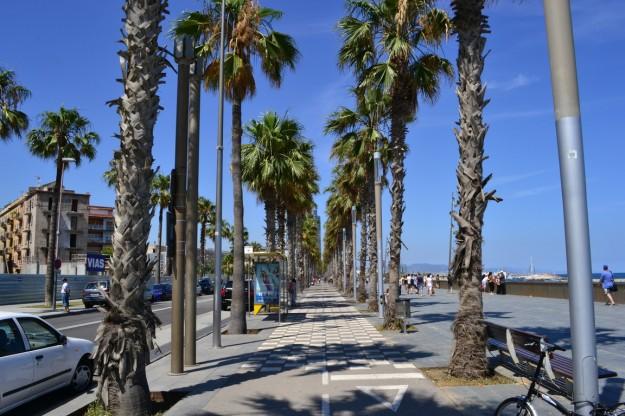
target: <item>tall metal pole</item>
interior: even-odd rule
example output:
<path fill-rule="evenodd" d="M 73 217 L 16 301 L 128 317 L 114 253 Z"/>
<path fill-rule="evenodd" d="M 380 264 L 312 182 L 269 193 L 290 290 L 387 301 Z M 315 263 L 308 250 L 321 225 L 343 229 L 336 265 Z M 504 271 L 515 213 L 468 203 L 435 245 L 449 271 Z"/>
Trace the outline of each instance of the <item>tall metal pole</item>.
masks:
<path fill-rule="evenodd" d="M 384 293 L 383 270 L 383 261 L 382 224 L 382 200 L 381 196 L 382 192 L 382 166 L 381 155 L 379 151 L 374 152 L 375 200 L 376 222 L 377 259 L 377 274 L 378 296 L 378 317 L 383 320 L 384 316 Z"/>
<path fill-rule="evenodd" d="M 356 242 L 357 224 L 356 206 L 352 206 L 351 214 L 352 222 L 352 248 L 353 266 L 352 271 L 353 269 L 353 294 L 354 302 L 358 301 L 357 300 L 357 271 L 356 273 L 357 267 Z"/>
<path fill-rule="evenodd" d="M 222 252 L 222 194 L 223 172 L 223 130 L 224 108 L 224 64 L 225 42 L 225 1 L 221 1 L 221 8 L 220 56 L 219 75 L 218 127 L 217 138 L 217 161 L 216 190 L 216 214 L 215 237 L 215 280 L 213 314 L 213 348 L 222 348 L 221 339 L 221 274 Z"/>
<path fill-rule="evenodd" d="M 343 274 L 343 290 L 347 295 L 347 284 L 348 280 L 347 275 L 347 263 L 346 242 L 346 228 L 342 227 L 342 252 Z"/>
<path fill-rule="evenodd" d="M 598 400 L 598 390 L 595 327 L 592 283 L 591 278 L 591 263 L 583 146 L 582 139 L 581 117 L 570 6 L 569 0 L 545 0 L 544 5 L 548 39 L 559 157 L 565 227 L 568 282 L 574 381 L 573 398 L 576 413 L 585 416 L 593 414 L 593 406 Z"/>
<path fill-rule="evenodd" d="M 189 89 L 189 99 L 190 103 L 189 110 L 188 166 L 186 204 L 186 247 L 185 284 L 185 327 L 184 364 L 188 366 L 196 365 L 196 307 L 197 299 L 196 295 L 197 277 L 198 200 L 199 155 L 200 147 L 200 113 L 201 79 L 203 72 L 203 59 L 197 57 L 191 68 L 191 79 Z"/>
<path fill-rule="evenodd" d="M 189 94 L 189 79 L 190 65 L 193 55 L 193 44 L 191 38 L 186 36 L 176 40 L 175 49 L 175 56 L 178 66 L 175 159 L 175 177 L 171 179 L 175 184 L 173 199 L 174 203 L 176 248 L 175 255 L 175 270 L 173 282 L 172 301 L 171 348 L 171 374 L 180 374 L 184 372 L 183 359 L 184 329 L 184 301 L 185 295 L 184 290 L 186 245 L 185 241 L 186 235 L 186 200 L 187 176 L 187 150 L 188 128 Z"/>

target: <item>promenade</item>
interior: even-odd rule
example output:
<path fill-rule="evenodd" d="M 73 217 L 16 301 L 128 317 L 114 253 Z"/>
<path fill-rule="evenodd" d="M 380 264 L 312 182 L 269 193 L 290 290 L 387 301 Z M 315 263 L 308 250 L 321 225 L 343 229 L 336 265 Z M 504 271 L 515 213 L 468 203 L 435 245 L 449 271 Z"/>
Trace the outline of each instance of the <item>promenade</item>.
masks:
<path fill-rule="evenodd" d="M 478 416 L 491 414 L 504 398 L 525 393 L 526 388 L 520 379 L 516 383 L 485 386 L 437 387 L 421 371 L 430 367 L 441 367 L 447 364 L 453 341 L 450 328 L 458 306 L 457 295 L 440 291 L 430 297 L 411 296 L 413 316 L 416 320 L 416 330 L 406 334 L 375 329 L 380 323 L 375 314 L 367 312 L 364 304 L 355 304 L 342 297 L 332 286 L 322 285 L 307 289 L 285 321 L 278 323 L 273 317 L 259 316 L 247 318 L 251 335 L 222 335 L 224 349 L 211 348 L 210 336 L 198 341 L 198 366 L 187 368 L 187 374 L 180 376 L 169 376 L 170 357 L 166 356 L 147 367 L 151 391 L 184 391 L 187 395 L 164 414 L 169 415 L 278 415 L 282 416 L 415 415 L 467 415 Z M 568 303 L 563 300 L 514 296 L 496 296 L 484 295 L 484 307 L 487 319 L 506 325 L 548 335 L 551 340 L 569 349 Z M 620 324 L 625 306 L 607 307 L 596 303 L 599 364 L 619 372 L 619 377 L 600 382 L 601 400 L 607 402 L 624 400 L 625 360 L 618 358 L 625 350 L 625 331 Z M 49 414 L 67 414 L 89 401 L 94 393 L 79 398 Z M 556 415 L 548 407 L 536 402 L 541 415 Z"/>

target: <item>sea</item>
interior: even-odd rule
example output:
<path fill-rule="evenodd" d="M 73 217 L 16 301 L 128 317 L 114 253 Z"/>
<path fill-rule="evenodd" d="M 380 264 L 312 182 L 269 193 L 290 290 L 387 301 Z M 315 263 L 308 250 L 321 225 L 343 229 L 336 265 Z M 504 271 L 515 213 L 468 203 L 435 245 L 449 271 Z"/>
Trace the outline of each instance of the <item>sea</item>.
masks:
<path fill-rule="evenodd" d="M 625 279 L 625 272 L 613 272 L 614 278 L 617 279 Z M 592 279 L 599 279 L 601 275 L 601 273 L 593 273 L 592 275 Z M 556 275 L 561 277 L 560 278 L 564 280 L 568 279 L 568 276 L 565 274 L 558 274 Z"/>

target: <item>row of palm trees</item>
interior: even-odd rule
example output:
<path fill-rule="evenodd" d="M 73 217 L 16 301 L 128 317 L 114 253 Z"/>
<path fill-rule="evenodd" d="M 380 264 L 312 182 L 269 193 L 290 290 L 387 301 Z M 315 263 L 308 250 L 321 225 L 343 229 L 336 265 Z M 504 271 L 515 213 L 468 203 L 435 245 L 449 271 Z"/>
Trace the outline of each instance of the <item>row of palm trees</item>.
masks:
<path fill-rule="evenodd" d="M 396 302 L 399 292 L 406 168 L 405 157 L 408 150 L 406 139 L 410 123 L 415 121 L 421 102 L 435 103 L 444 80 L 451 80 L 454 74 L 453 65 L 438 53 L 442 44 L 453 33 L 457 34 L 459 46 L 457 65 L 458 76 L 457 91 L 460 106 L 460 120 L 455 132 L 459 147 L 459 159 L 457 171 L 458 211 L 451 214 L 459 226 L 456 235 L 456 249 L 451 270 L 454 279 L 460 283 L 460 305 L 453 327 L 455 340 L 449 370 L 452 375 L 463 377 L 482 377 L 487 373 L 482 303 L 479 284 L 482 268 L 482 237 L 483 217 L 488 201 L 500 201 L 493 191 L 484 190 L 490 178 L 483 175 L 484 143 L 487 127 L 483 121 L 483 110 L 489 101 L 485 98 L 486 89 L 481 80 L 484 63 L 485 34 L 489 32 L 488 20 L 484 13 L 484 0 L 452 0 L 453 17 L 436 7 L 436 0 L 347 0 L 348 14 L 337 24 L 343 41 L 338 58 L 339 66 L 352 71 L 356 82 L 352 89 L 355 100 L 353 108 L 341 107 L 328 118 L 325 132 L 335 137 L 331 155 L 337 161 L 326 207 L 328 220 L 325 227 L 324 262 L 335 277 L 343 275 L 343 258 L 351 259 L 355 236 L 351 236 L 350 209 L 356 205 L 361 224 L 359 301 L 366 301 L 364 276 L 369 276 L 369 308 L 377 310 L 376 275 L 377 252 L 375 242 L 374 179 L 373 152 L 380 151 L 385 180 L 387 170 L 391 172 L 390 191 L 391 199 L 389 241 L 388 285 L 384 321 L 384 328 L 396 328 Z M 348 278 L 346 288 L 338 277 L 338 287 L 348 293 L 352 291 L 352 278 Z M 344 252 L 341 235 L 342 228 L 348 232 Z M 346 261 L 347 275 L 353 274 L 351 261 Z"/>

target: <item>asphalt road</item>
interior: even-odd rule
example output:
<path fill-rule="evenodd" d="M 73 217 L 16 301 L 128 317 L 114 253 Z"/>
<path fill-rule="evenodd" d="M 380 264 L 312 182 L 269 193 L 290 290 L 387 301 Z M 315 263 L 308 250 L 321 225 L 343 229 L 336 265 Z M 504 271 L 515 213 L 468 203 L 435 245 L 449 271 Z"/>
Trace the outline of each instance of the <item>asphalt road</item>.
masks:
<path fill-rule="evenodd" d="M 104 315 L 99 312 L 94 312 L 50 318 L 46 320 L 66 336 L 94 340 L 97 329 Z M 6 414 L 6 416 L 43 415 L 75 397 L 76 396 L 66 389 L 61 389 L 45 395 L 33 401 L 21 406 Z M 171 323 L 171 301 L 153 303 L 152 309 L 162 322 L 162 325 L 167 325 Z M 213 310 L 213 296 L 207 296 L 205 295 L 197 298 L 197 315 L 203 314 Z M 170 349 L 170 343 L 159 345 L 161 352 L 153 351 L 151 355 L 152 360 L 158 359 L 162 355 L 169 353 Z M 211 332 L 213 328 L 209 328 L 197 333 L 198 338 Z"/>

